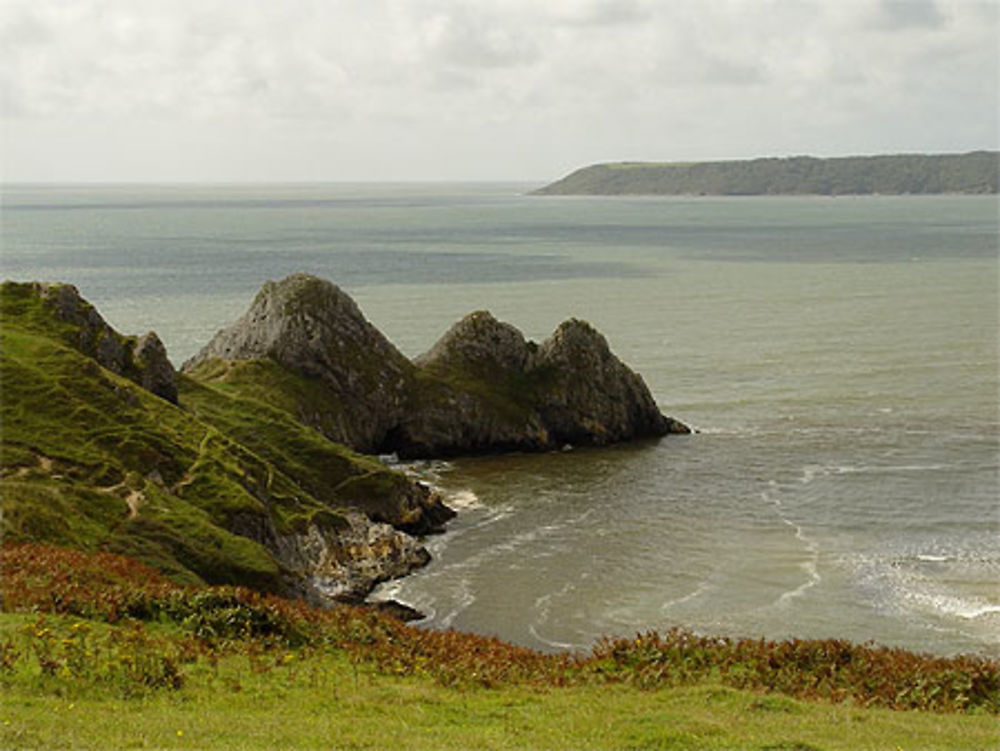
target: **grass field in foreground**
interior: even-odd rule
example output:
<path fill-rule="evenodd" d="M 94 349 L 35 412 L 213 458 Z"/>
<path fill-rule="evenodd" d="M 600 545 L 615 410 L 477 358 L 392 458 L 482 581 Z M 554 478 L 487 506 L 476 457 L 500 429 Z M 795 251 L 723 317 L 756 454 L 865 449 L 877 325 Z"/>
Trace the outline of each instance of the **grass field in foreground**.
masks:
<path fill-rule="evenodd" d="M 102 685 L 64 675 L 44 676 L 34 669 L 21 668 L 3 678 L 0 700 L 0 748 L 326 749 L 695 749 L 844 750 L 994 749 L 1000 740 L 997 716 L 877 710 L 799 701 L 782 696 L 755 694 L 709 684 L 644 691 L 631 686 L 609 685 L 558 688 L 514 687 L 496 689 L 444 687 L 427 677 L 392 677 L 353 662 L 340 652 L 288 650 L 269 657 L 265 669 L 249 655 L 230 654 L 212 665 L 203 660 L 187 666 L 185 684 L 177 690 L 140 692 L 128 699 L 114 684 Z M 0 619 L 5 637 L 35 626 L 34 616 L 3 614 Z M 50 618 L 47 622 L 53 629 L 72 629 L 75 621 Z"/>
<path fill-rule="evenodd" d="M 602 641 L 587 655 L 546 655 L 482 636 L 417 629 L 368 609 L 347 606 L 326 610 L 240 588 L 177 586 L 144 566 L 121 556 L 32 545 L 0 547 L 0 748 L 467 749 L 719 749 L 787 750 L 878 749 L 1000 749 L 1000 664 L 976 657 L 944 658 L 840 641 L 737 641 L 673 632 Z"/>

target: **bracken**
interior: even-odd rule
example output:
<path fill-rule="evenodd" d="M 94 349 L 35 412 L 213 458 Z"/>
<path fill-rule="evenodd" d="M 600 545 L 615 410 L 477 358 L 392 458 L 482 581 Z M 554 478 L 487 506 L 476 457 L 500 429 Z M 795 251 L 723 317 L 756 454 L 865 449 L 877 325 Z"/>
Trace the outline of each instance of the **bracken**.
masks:
<path fill-rule="evenodd" d="M 32 625 L 28 640 L 41 672 L 55 675 L 62 670 L 79 677 L 109 675 L 134 691 L 181 687 L 183 663 L 203 659 L 214 665 L 224 654 L 244 654 L 257 673 L 296 663 L 295 649 L 302 658 L 319 650 L 333 650 L 388 675 L 428 675 L 443 685 L 491 687 L 522 685 L 544 688 L 599 683 L 626 683 L 646 689 L 714 681 L 736 688 L 779 693 L 805 699 L 904 710 L 1000 713 L 1000 662 L 976 656 L 938 657 L 870 644 L 860 645 L 841 640 L 796 640 L 774 641 L 700 636 L 680 629 L 600 641 L 589 654 L 544 654 L 492 638 L 453 631 L 434 631 L 413 627 L 364 607 L 346 606 L 324 609 L 239 587 L 179 587 L 141 564 L 120 556 L 28 544 L 0 547 L 0 585 L 4 610 L 73 615 L 114 624 L 126 619 L 127 626 L 116 626 L 115 649 L 123 650 L 117 673 L 88 662 L 88 630 L 82 627 L 58 637 L 43 619 Z M 139 620 L 175 622 L 186 636 L 172 640 L 147 636 Z M 27 653 L 9 640 L 0 644 L 0 673 L 9 671 Z"/>

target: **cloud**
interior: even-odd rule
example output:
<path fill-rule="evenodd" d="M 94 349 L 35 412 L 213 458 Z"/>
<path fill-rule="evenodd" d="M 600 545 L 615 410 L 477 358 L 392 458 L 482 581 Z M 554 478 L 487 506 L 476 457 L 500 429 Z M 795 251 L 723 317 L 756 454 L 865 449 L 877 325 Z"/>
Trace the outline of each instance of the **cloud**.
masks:
<path fill-rule="evenodd" d="M 560 2 L 549 4 L 539 4 L 544 8 L 549 8 L 549 14 L 552 21 L 568 25 L 593 26 L 604 28 L 641 23 L 650 19 L 652 14 L 648 4 L 635 0 L 575 0 L 571 2 Z"/>
<path fill-rule="evenodd" d="M 529 35 L 520 32 L 518 28 L 505 25 L 497 19 L 463 9 L 458 9 L 451 12 L 436 14 L 425 23 L 426 52 L 431 61 L 456 69 L 500 68 L 530 64 L 539 58 L 539 50 Z"/>
<path fill-rule="evenodd" d="M 882 0 L 876 8 L 876 26 L 887 29 L 929 28 L 933 29 L 940 28 L 946 23 L 946 18 L 933 0 Z"/>
<path fill-rule="evenodd" d="M 194 178 L 260 167 L 260 179 L 329 173 L 331 177 L 547 177 L 583 162 L 619 158 L 700 158 L 771 153 L 844 153 L 882 149 L 986 148 L 996 144 L 998 5 L 957 0 L 931 2 L 739 0 L 676 0 L 666 3 L 637 0 L 367 0 L 363 3 L 332 3 L 316 0 L 256 4 L 232 0 L 5 0 L 0 15 L 0 101 L 5 131 L 5 171 L 16 176 L 51 170 L 46 163 L 60 138 L 104 159 L 76 157 L 81 173 L 99 168 L 134 174 L 142 139 L 154 136 L 161 156 L 141 156 L 142 168 L 153 176 L 185 165 Z M 253 156 L 250 166 L 234 169 L 240 149 Z M 68 170 L 75 157 L 68 151 L 60 154 Z M 362 168 L 365 162 L 384 166 L 384 173 Z"/>

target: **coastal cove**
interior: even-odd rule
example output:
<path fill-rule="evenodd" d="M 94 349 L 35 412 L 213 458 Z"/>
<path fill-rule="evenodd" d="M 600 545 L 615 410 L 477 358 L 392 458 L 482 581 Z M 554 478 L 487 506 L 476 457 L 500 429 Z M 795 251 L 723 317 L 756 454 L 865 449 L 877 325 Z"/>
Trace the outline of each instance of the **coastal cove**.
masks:
<path fill-rule="evenodd" d="M 585 318 L 606 336 L 615 354 L 643 376 L 663 410 L 700 430 L 700 434 L 605 448 L 414 463 L 411 469 L 441 486 L 460 513 L 445 535 L 428 539 L 433 563 L 382 591 L 432 615 L 427 626 L 462 628 L 545 649 L 584 648 L 600 636 L 679 625 L 710 633 L 867 639 L 924 651 L 998 654 L 1000 553 L 997 542 L 997 229 L 994 197 L 697 199 L 535 198 L 521 195 L 529 185 L 217 188 L 153 187 L 4 188 L 4 277 L 58 280 L 75 284 L 119 331 L 157 331 L 177 366 L 243 311 L 259 284 L 301 269 L 330 279 L 350 293 L 370 320 L 410 358 L 427 350 L 462 314 L 485 308 L 540 342 L 566 317 Z"/>

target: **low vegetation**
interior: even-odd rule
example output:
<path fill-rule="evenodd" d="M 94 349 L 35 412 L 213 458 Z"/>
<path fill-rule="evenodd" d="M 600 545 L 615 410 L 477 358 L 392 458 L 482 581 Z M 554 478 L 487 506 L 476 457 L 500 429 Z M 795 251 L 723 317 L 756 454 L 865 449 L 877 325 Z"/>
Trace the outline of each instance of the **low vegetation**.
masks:
<path fill-rule="evenodd" d="M 771 641 L 707 638 L 680 631 L 603 641 L 588 655 L 544 654 L 481 636 L 411 627 L 368 608 L 347 606 L 325 610 L 243 588 L 181 586 L 133 560 L 112 554 L 24 544 L 0 548 L 3 606 L 0 616 L 0 677 L 4 698 L 0 708 L 0 742 L 4 747 L 138 744 L 213 747 L 256 745 L 320 745 L 322 734 L 335 731 L 355 740 L 337 747 L 377 747 L 398 734 L 413 736 L 403 747 L 460 747 L 481 738 L 491 748 L 866 748 L 892 739 L 891 748 L 986 748 L 1000 713 L 1000 663 L 973 657 L 942 658 L 838 641 Z M 131 720 L 98 728 L 86 720 L 93 713 L 127 712 Z M 879 742 L 844 745 L 835 740 L 846 724 Z M 238 716 L 252 696 L 260 705 L 250 714 L 264 724 L 252 733 Z M 283 717 L 281 734 L 261 714 L 267 706 Z M 56 707 L 64 712 L 53 725 L 45 715 Z M 135 716 L 148 718 L 149 728 L 135 727 Z M 410 719 L 391 717 L 405 707 Z"/>

